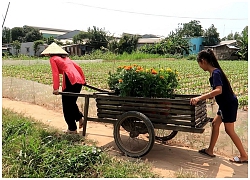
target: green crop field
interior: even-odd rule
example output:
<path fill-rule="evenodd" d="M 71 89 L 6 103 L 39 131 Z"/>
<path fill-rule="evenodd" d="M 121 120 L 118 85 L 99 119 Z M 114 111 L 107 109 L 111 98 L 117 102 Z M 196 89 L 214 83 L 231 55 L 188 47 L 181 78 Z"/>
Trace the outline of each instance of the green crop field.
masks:
<path fill-rule="evenodd" d="M 179 86 L 176 91 L 177 94 L 201 94 L 209 91 L 210 87 L 208 79 L 209 77 L 209 73 L 202 70 L 198 65 L 196 61 L 190 61 L 181 59 L 179 60 L 173 60 L 162 59 L 158 60 L 148 60 L 126 61 L 122 60 L 116 61 L 115 60 L 92 63 L 88 63 L 80 64 L 85 74 L 87 83 L 93 86 L 100 87 L 98 88 L 108 89 L 107 80 L 108 76 L 108 72 L 114 72 L 118 66 L 129 65 L 137 64 L 146 68 L 167 68 L 176 69 L 179 73 Z M 43 65 L 35 64 L 37 65 L 23 66 L 25 65 L 5 66 L 2 67 L 2 76 L 8 76 L 22 78 L 39 82 L 45 84 L 52 84 L 52 78 L 50 65 Z M 234 91 L 239 97 L 243 97 L 247 96 L 248 92 L 248 61 L 220 61 L 221 66 L 228 77 L 230 81 Z"/>

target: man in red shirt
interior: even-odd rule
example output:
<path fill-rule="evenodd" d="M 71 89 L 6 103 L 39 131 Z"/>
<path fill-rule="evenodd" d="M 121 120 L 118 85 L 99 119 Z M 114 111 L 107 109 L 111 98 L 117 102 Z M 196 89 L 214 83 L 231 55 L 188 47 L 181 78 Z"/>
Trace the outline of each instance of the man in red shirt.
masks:
<path fill-rule="evenodd" d="M 50 56 L 50 62 L 52 71 L 53 79 L 53 94 L 58 95 L 59 93 L 59 87 L 60 81 L 59 74 L 63 74 L 63 79 L 62 90 L 63 92 L 67 92 L 80 93 L 82 87 L 85 83 L 85 77 L 83 72 L 79 65 L 78 65 L 68 57 L 67 58 L 68 53 L 55 43 L 53 43 L 47 47 L 41 54 L 48 55 Z M 66 133 L 73 134 L 77 133 L 77 129 L 76 122 L 79 121 L 79 128 L 81 128 L 82 127 L 83 119 L 82 120 L 83 115 L 79 110 L 78 106 L 77 106 L 76 102 L 78 98 L 77 96 L 62 96 L 62 100 L 63 112 L 65 120 L 68 126 L 68 130 L 66 130 Z"/>

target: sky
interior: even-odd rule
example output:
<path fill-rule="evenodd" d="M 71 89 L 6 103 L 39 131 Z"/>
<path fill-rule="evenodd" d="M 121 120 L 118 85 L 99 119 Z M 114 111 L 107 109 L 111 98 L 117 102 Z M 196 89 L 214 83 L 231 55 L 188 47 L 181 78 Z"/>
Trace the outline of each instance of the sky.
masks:
<path fill-rule="evenodd" d="M 93 0 L 89 1 L 83 0 L 32 0 L 14 0 L 16 1 L 1 0 L 0 4 L 2 19 L 2 25 L 9 2 L 10 4 L 6 18 L 4 23 L 4 27 L 12 28 L 15 27 L 22 27 L 25 25 L 52 28 L 71 30 L 81 30 L 85 31 L 89 28 L 95 26 L 109 32 L 119 37 L 124 32 L 134 34 L 153 34 L 166 37 L 170 32 L 175 30 L 182 23 L 187 23 L 193 20 L 198 20 L 203 29 L 208 29 L 212 24 L 216 27 L 221 39 L 229 34 L 237 32 L 241 33 L 244 27 L 248 25 L 249 20 L 248 15 L 248 11 L 249 3 L 245 0 L 188 0 L 131 0 L 122 1 L 120 0 Z"/>

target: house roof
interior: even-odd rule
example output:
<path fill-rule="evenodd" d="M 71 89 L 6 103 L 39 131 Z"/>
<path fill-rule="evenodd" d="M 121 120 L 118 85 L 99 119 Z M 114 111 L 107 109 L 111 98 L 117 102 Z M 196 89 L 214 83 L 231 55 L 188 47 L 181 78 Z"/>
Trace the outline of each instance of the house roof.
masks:
<path fill-rule="evenodd" d="M 32 26 L 28 26 L 31 27 L 38 29 L 42 31 L 51 31 L 60 32 L 64 32 L 64 33 L 72 31 L 72 30 L 59 29 L 53 28 L 42 27 Z"/>
<path fill-rule="evenodd" d="M 224 46 L 226 46 L 230 49 L 240 49 L 237 47 L 232 45 L 222 44 L 217 44 L 219 45 L 209 46 L 203 46 L 206 48 L 214 48 Z"/>
<path fill-rule="evenodd" d="M 222 41 L 218 44 L 223 45 L 228 45 L 238 42 L 235 40 L 225 40 L 227 41 Z"/>
<path fill-rule="evenodd" d="M 139 38 L 138 40 L 138 44 L 151 44 L 160 42 L 162 39 L 163 38 Z"/>
<path fill-rule="evenodd" d="M 229 45 L 228 45 L 226 46 L 230 49 L 238 49 L 236 50 L 241 49 L 235 46 Z"/>
<path fill-rule="evenodd" d="M 61 39 L 73 39 L 74 36 L 80 33 L 80 30 L 73 30 L 75 31 L 71 31 L 61 35 L 60 35 L 55 38 L 60 40 Z"/>
<path fill-rule="evenodd" d="M 152 34 L 145 34 L 141 36 L 143 37 L 141 38 L 161 38 L 159 36 Z"/>

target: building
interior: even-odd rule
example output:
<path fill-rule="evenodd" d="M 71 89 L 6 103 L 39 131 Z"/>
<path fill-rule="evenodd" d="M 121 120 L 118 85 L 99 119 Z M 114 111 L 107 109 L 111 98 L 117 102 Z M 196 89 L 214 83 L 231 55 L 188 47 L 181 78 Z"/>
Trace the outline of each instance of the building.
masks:
<path fill-rule="evenodd" d="M 56 38 L 57 37 L 61 35 L 63 35 L 67 33 L 73 31 L 71 30 L 60 29 L 50 28 L 43 27 L 29 26 L 37 29 L 38 29 L 40 33 L 42 33 L 44 38 L 48 38 L 52 36 Z"/>
<path fill-rule="evenodd" d="M 208 49 L 208 48 L 212 49 L 217 59 L 224 60 L 234 60 L 238 59 L 238 55 L 237 57 L 236 53 L 239 49 L 237 46 L 236 48 L 237 42 L 236 40 L 228 40 L 226 41 L 221 41 L 218 45 L 210 46 L 205 46 L 204 49 Z"/>
<path fill-rule="evenodd" d="M 62 47 L 66 52 L 68 52 L 69 55 L 74 55 L 81 56 L 87 54 L 85 53 L 90 53 L 92 49 L 84 44 L 72 44 L 63 46 Z"/>
<path fill-rule="evenodd" d="M 71 31 L 61 35 L 60 35 L 55 38 L 65 44 L 68 42 L 71 43 L 73 43 L 73 37 L 81 32 L 80 30 L 73 30 L 75 31 Z"/>
<path fill-rule="evenodd" d="M 145 45 L 152 45 L 156 43 L 158 43 L 163 39 L 161 38 L 140 38 L 138 39 L 137 48 L 139 48 Z"/>
<path fill-rule="evenodd" d="M 189 45 L 189 54 L 198 54 L 201 50 L 205 49 L 204 48 L 202 44 L 204 40 L 204 37 L 189 37 L 187 38 L 183 38 L 186 39 L 188 41 Z"/>
<path fill-rule="evenodd" d="M 35 55 L 34 46 L 34 42 L 27 42 L 25 43 L 21 43 L 21 48 L 19 53 L 24 55 L 33 56 L 39 56 L 43 50 L 48 46 L 46 45 L 39 45 L 39 48 L 37 52 L 36 53 Z"/>

